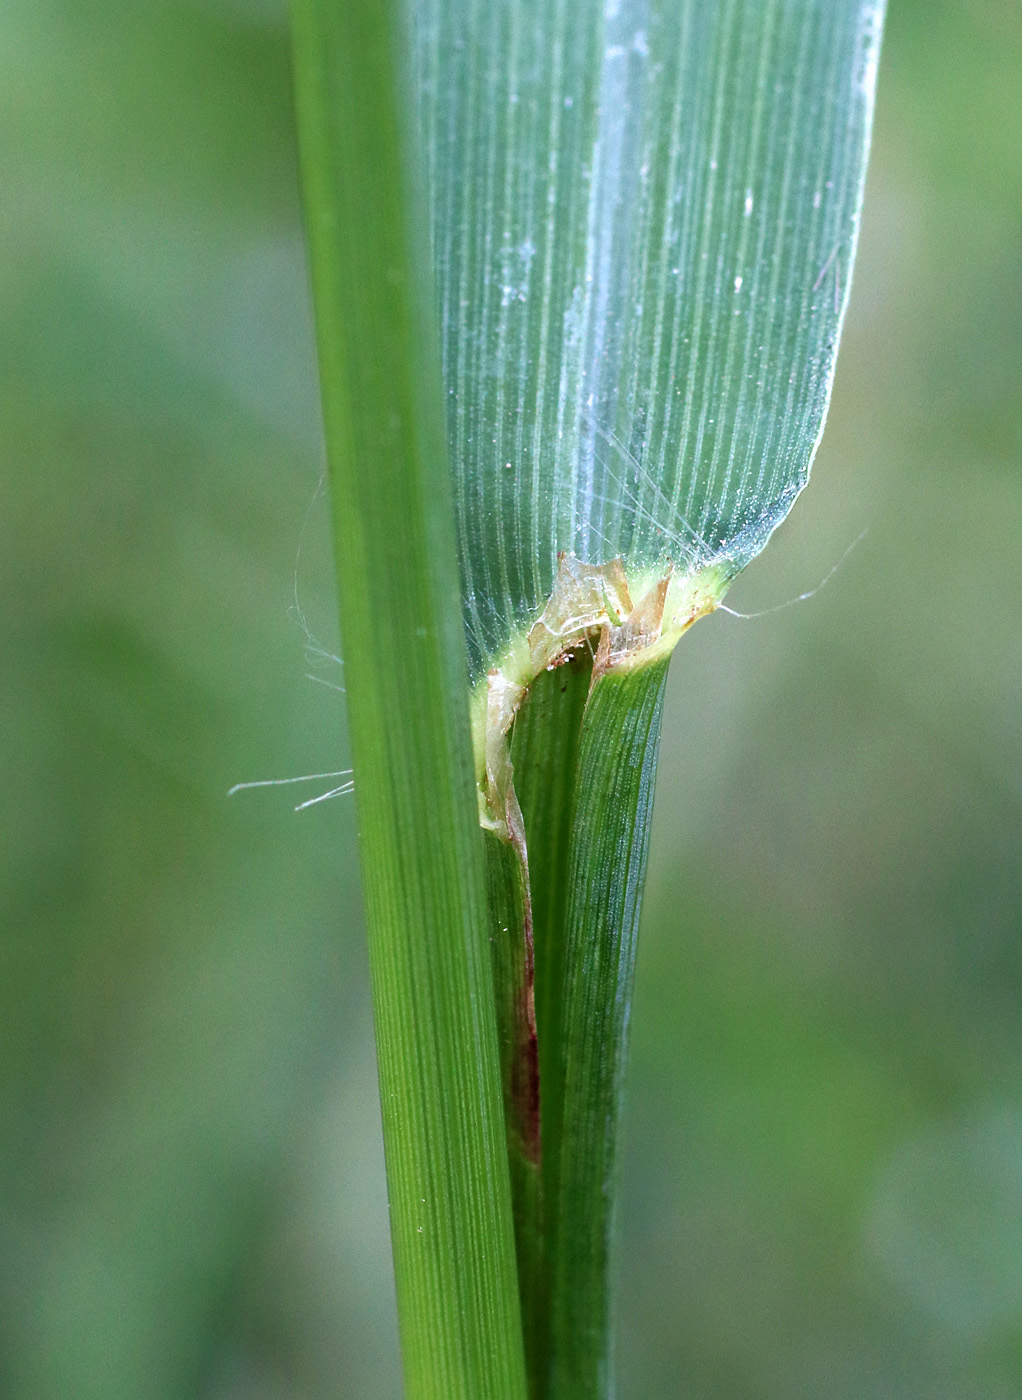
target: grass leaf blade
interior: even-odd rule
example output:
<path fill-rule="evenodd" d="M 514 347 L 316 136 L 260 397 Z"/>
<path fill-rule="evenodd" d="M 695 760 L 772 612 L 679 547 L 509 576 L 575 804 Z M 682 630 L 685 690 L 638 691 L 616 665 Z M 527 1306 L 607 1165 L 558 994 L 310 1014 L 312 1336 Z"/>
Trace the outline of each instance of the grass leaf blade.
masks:
<path fill-rule="evenodd" d="M 470 1400 L 524 1397 L 524 1367 L 486 922 L 482 850 L 472 778 L 464 650 L 430 273 L 410 151 L 401 15 L 389 0 L 294 0 L 296 88 L 335 530 L 349 719 L 356 777 L 397 1287 L 407 1394 L 414 1400 Z"/>
<path fill-rule="evenodd" d="M 477 674 L 498 659 L 549 596 L 562 550 L 593 564 L 621 555 L 630 576 L 717 564 L 730 577 L 756 555 L 804 485 L 825 417 L 857 236 L 883 10 L 879 0 L 629 0 L 608 7 L 574 0 L 411 0 L 448 398 L 448 419 L 471 657 Z"/>

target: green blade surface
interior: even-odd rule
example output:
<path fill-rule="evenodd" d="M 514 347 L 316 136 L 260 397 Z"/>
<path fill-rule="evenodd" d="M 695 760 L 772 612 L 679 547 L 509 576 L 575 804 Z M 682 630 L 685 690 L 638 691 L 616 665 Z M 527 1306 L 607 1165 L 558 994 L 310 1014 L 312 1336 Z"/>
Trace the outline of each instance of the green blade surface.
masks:
<path fill-rule="evenodd" d="M 729 578 L 758 552 L 804 486 L 826 413 L 857 236 L 883 7 L 879 0 L 625 0 L 607 5 L 578 0 L 410 0 L 442 334 L 444 374 L 467 629 L 473 671 L 486 669 L 536 613 L 550 592 L 560 550 L 593 564 L 621 555 L 630 574 L 716 565 Z"/>
<path fill-rule="evenodd" d="M 407 80 L 397 12 L 389 0 L 294 0 L 296 90 L 335 530 L 347 694 L 369 937 L 392 1232 L 406 1389 L 411 1400 L 523 1400 L 524 1368 L 495 1018 L 488 950 L 482 838 L 477 826 L 452 510 L 430 275 L 403 101 Z"/>

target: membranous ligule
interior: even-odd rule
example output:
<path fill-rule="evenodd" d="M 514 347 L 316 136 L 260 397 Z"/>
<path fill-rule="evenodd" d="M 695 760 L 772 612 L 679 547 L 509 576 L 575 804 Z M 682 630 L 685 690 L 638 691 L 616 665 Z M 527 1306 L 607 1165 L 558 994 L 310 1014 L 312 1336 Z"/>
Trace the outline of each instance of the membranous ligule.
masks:
<path fill-rule="evenodd" d="M 504 657 L 476 685 L 473 696 L 473 737 L 481 825 L 515 844 L 525 844 L 514 792 L 508 737 L 517 712 L 536 676 L 565 662 L 582 647 L 589 647 L 593 655 L 593 681 L 612 670 L 644 666 L 668 653 L 694 621 L 716 609 L 731 578 L 723 567 L 711 565 L 694 572 L 629 573 L 620 557 L 599 565 L 588 564 L 569 554 L 561 554 L 550 599 L 530 629 L 514 641 Z"/>

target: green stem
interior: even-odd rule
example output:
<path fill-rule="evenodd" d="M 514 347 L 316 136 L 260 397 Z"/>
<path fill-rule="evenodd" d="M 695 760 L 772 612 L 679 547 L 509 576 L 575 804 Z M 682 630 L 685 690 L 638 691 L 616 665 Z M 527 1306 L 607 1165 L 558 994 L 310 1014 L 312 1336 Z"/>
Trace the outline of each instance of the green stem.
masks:
<path fill-rule="evenodd" d="M 559 1140 L 561 1103 L 556 1091 L 564 1075 L 560 1060 L 561 983 L 568 898 L 568 873 L 572 816 L 582 722 L 592 677 L 592 657 L 585 647 L 567 663 L 540 675 L 533 683 L 515 723 L 512 746 L 516 788 L 520 800 L 528 843 L 536 966 L 536 1007 L 542 1091 L 542 1134 L 546 1144 Z"/>
<path fill-rule="evenodd" d="M 296 94 L 333 508 L 351 741 L 355 767 L 399 1314 L 407 1395 L 415 1400 L 523 1400 L 525 1379 L 495 1019 L 486 938 L 486 901 L 469 738 L 465 655 L 427 241 L 409 150 L 399 9 L 387 0 L 293 0 Z"/>
<path fill-rule="evenodd" d="M 586 705 L 579 746 L 567 881 L 568 902 L 560 982 L 562 1003 L 559 1039 L 563 1056 L 562 1107 L 558 1163 L 551 1173 L 552 1374 L 550 1400 L 604 1400 L 611 1390 L 610 1256 L 616 1194 L 618 1126 L 641 899 L 647 856 L 653 793 L 668 657 L 642 667 L 610 671 L 596 679 Z"/>
<path fill-rule="evenodd" d="M 491 936 L 503 1043 L 508 1129 L 530 1394 L 534 1400 L 600 1400 L 608 1393 L 610 1339 L 609 1274 L 618 1121 L 639 909 L 645 865 L 667 659 L 602 673 L 594 685 L 591 653 L 584 648 L 567 663 L 536 678 L 515 721 L 512 742 L 515 787 L 524 817 L 535 956 L 535 1003 L 539 1053 L 541 1129 L 539 1190 L 522 1147 L 522 1105 L 513 1087 L 522 1081 L 521 989 L 524 985 L 525 883 L 515 851 L 495 838 L 490 843 Z"/>
<path fill-rule="evenodd" d="M 559 1161 L 563 1045 L 560 1032 L 571 822 L 582 719 L 592 675 L 592 657 L 585 647 L 568 662 L 537 677 L 515 721 L 512 744 L 516 788 L 522 808 L 528 848 L 535 961 L 535 1003 L 540 1071 L 541 1181 L 537 1213 L 518 1226 L 523 1318 L 526 1333 L 531 1397 L 542 1400 L 548 1395 L 551 1357 L 550 1203 L 557 1198 L 551 1177 Z M 516 1213 L 524 1213 L 529 1204 L 524 1200 Z"/>

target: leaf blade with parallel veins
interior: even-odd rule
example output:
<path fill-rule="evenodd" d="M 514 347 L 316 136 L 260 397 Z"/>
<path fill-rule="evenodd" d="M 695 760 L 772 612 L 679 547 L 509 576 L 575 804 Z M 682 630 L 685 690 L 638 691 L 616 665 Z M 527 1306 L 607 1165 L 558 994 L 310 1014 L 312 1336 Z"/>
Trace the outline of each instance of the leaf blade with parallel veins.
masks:
<path fill-rule="evenodd" d="M 630 575 L 696 572 L 710 563 L 729 579 L 759 551 L 805 484 L 825 417 L 858 227 L 882 16 L 878 0 L 728 0 L 720 5 L 624 0 L 606 7 L 537 0 L 413 0 L 414 43 L 441 322 L 466 621 L 474 675 L 499 661 L 549 598 L 562 551 L 595 565 L 620 556 Z"/>

